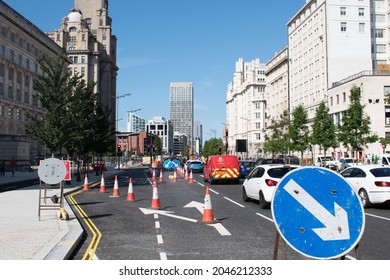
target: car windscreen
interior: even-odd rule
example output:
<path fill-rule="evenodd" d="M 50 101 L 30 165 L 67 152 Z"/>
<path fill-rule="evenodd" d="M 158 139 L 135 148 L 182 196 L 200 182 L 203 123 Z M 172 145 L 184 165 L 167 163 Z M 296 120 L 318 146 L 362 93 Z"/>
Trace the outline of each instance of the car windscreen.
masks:
<path fill-rule="evenodd" d="M 375 169 L 371 169 L 370 172 L 376 177 L 390 177 L 390 168 L 373 168 Z"/>
<path fill-rule="evenodd" d="M 190 164 L 203 164 L 199 161 L 191 161 Z"/>
<path fill-rule="evenodd" d="M 346 161 L 344 162 L 349 163 L 353 163 L 353 160 L 349 158 L 344 160 Z"/>
<path fill-rule="evenodd" d="M 276 167 L 268 170 L 268 175 L 273 178 L 281 178 L 290 171 L 294 169 L 296 169 L 296 167 Z"/>
<path fill-rule="evenodd" d="M 240 162 L 241 165 L 248 167 L 250 167 L 254 165 L 254 162 Z"/>

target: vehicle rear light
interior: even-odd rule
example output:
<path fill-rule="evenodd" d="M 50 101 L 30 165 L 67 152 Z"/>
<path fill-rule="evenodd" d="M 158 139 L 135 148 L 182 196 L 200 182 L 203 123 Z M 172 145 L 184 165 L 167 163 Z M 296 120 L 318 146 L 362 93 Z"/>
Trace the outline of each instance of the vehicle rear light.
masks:
<path fill-rule="evenodd" d="M 265 181 L 267 185 L 267 186 L 271 187 L 276 186 L 278 182 L 274 180 L 270 179 L 266 179 Z"/>
<path fill-rule="evenodd" d="M 375 185 L 378 187 L 390 187 L 390 182 L 382 181 L 375 181 Z"/>

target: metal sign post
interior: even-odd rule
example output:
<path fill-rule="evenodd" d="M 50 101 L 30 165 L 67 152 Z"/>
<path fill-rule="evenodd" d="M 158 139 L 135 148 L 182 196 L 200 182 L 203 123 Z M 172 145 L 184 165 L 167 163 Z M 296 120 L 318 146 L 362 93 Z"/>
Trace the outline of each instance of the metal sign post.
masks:
<path fill-rule="evenodd" d="M 303 167 L 288 173 L 279 183 L 273 196 L 271 207 L 274 222 L 279 233 L 290 247 L 305 256 L 317 259 L 329 259 L 342 257 L 357 246 L 364 232 L 365 222 L 364 210 L 358 195 L 346 181 L 338 174 L 326 168 L 308 167 Z"/>

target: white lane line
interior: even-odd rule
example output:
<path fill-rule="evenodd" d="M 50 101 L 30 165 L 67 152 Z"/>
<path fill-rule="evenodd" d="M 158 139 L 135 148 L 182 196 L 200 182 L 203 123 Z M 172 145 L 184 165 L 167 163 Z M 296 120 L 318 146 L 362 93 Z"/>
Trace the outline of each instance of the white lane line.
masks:
<path fill-rule="evenodd" d="M 163 260 L 167 260 L 167 254 L 163 252 L 161 252 L 160 255 L 160 259 Z"/>
<path fill-rule="evenodd" d="M 375 217 L 376 218 L 385 220 L 390 221 L 390 219 L 388 218 L 387 218 L 380 216 L 375 215 L 367 213 L 364 213 L 368 216 Z"/>
<path fill-rule="evenodd" d="M 158 214 L 154 214 L 154 219 L 158 219 Z"/>
<path fill-rule="evenodd" d="M 270 218 L 259 213 L 256 213 L 256 215 L 257 215 L 272 222 L 273 222 L 273 219 Z"/>
<path fill-rule="evenodd" d="M 219 232 L 221 236 L 230 236 L 231 234 L 222 224 L 218 223 L 214 224 L 206 224 L 209 226 L 213 227 Z"/>
<path fill-rule="evenodd" d="M 155 228 L 158 229 L 160 228 L 160 222 L 159 221 L 155 221 Z"/>
<path fill-rule="evenodd" d="M 238 203 L 227 197 L 224 197 L 225 199 L 243 208 L 244 208 L 246 207 Z"/>
<path fill-rule="evenodd" d="M 209 189 L 209 190 L 218 195 L 220 194 L 214 190 L 210 188 Z"/>
<path fill-rule="evenodd" d="M 196 183 L 203 187 L 205 187 L 205 185 L 201 183 L 198 182 Z"/>
<path fill-rule="evenodd" d="M 162 235 L 157 235 L 157 243 L 159 244 L 163 244 L 164 242 L 163 243 L 163 239 Z"/>

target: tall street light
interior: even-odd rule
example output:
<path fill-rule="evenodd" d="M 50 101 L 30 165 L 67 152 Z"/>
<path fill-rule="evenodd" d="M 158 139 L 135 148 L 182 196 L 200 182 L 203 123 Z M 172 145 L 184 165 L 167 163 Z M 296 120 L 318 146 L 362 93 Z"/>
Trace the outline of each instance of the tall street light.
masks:
<path fill-rule="evenodd" d="M 132 151 L 133 149 L 132 144 L 132 140 L 133 136 L 131 134 L 130 137 L 130 158 L 132 155 Z M 132 114 L 136 112 L 141 110 L 141 108 L 137 109 L 133 109 L 135 110 L 131 109 L 130 111 L 127 111 L 128 115 L 129 113 Z M 130 122 L 133 120 L 129 120 L 128 118 L 128 122 Z M 128 131 L 131 133 L 133 133 L 133 131 Z"/>
<path fill-rule="evenodd" d="M 248 126 L 250 120 L 242 117 L 240 117 L 241 119 L 246 121 L 247 122 L 246 137 L 246 157 L 248 160 L 248 149 L 249 145 L 248 143 L 249 141 L 248 133 L 249 135 Z"/>
<path fill-rule="evenodd" d="M 119 112 L 119 99 L 122 98 L 126 97 L 131 95 L 131 93 L 127 93 L 122 95 L 119 95 L 119 91 L 118 94 L 116 97 L 116 143 L 117 163 L 117 168 L 119 171 L 120 167 L 118 151 L 118 147 L 119 143 L 118 139 L 119 131 L 119 120 L 122 120 L 118 118 Z"/>

